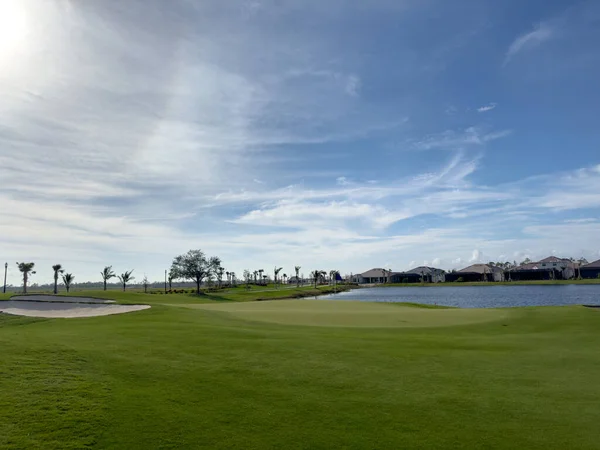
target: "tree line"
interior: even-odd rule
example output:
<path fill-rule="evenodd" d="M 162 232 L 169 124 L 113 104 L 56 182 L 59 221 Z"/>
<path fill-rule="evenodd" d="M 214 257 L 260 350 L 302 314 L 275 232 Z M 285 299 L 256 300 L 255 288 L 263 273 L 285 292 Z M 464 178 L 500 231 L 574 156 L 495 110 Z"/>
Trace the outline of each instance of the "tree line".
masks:
<path fill-rule="evenodd" d="M 223 276 L 226 275 L 228 285 L 236 286 L 237 278 L 235 272 L 225 270 L 219 257 L 215 256 L 207 256 L 202 250 L 196 249 L 175 257 L 171 264 L 167 279 L 170 289 L 174 280 L 183 280 L 193 282 L 196 287 L 196 291 L 199 295 L 201 286 L 205 281 L 217 280 L 220 289 L 223 283 Z M 100 273 L 104 292 L 111 279 L 117 278 L 124 291 L 135 278 L 133 274 L 134 270 L 128 270 L 119 275 L 115 273 L 112 266 L 106 266 Z M 76 277 L 71 273 L 66 273 L 61 264 L 55 264 L 51 266 L 54 280 L 53 293 L 58 294 L 58 284 L 61 279 L 68 294 Z M 258 285 L 267 285 L 269 277 L 262 268 L 253 271 L 245 270 L 243 274 L 244 280 L 247 285 L 253 282 Z M 23 292 L 27 293 L 28 280 L 36 273 L 34 262 L 16 262 L 18 269 L 22 274 L 23 286 Z M 315 287 L 320 283 L 326 282 L 327 274 L 335 285 L 339 273 L 336 269 L 328 272 L 316 269 L 310 273 L 310 277 L 314 283 Z M 286 285 L 290 277 L 285 273 L 281 274 L 283 268 L 275 266 L 273 273 L 273 281 L 277 288 L 282 280 Z M 300 274 L 301 266 L 294 266 L 296 284 L 299 288 L 302 280 Z M 145 276 L 142 282 L 145 292 L 150 284 Z"/>

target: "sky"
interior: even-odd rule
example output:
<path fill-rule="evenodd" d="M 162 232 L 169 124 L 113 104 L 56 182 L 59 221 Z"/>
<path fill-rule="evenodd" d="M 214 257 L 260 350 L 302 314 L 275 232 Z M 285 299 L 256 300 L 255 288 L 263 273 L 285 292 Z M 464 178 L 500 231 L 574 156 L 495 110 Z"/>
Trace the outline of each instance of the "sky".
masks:
<path fill-rule="evenodd" d="M 132 269 L 138 278 L 162 279 L 174 256 L 195 248 L 221 257 L 224 267 L 241 278 L 244 269 L 271 271 L 276 265 L 289 275 L 298 264 L 306 275 L 315 268 L 356 274 L 378 266 L 400 271 L 424 264 L 446 269 L 461 268 L 476 262 L 537 259 L 551 255 L 600 259 L 600 51 L 600 3 L 595 1 L 389 0 L 281 0 L 217 1 L 183 0 L 76 1 L 72 0 L 0 0 L 0 259 L 9 263 L 8 282 L 20 283 L 15 261 L 35 261 L 37 270 L 32 282 L 51 282 L 53 264 L 60 263 L 80 281 L 98 280 L 101 268 L 111 264 L 118 273 Z"/>

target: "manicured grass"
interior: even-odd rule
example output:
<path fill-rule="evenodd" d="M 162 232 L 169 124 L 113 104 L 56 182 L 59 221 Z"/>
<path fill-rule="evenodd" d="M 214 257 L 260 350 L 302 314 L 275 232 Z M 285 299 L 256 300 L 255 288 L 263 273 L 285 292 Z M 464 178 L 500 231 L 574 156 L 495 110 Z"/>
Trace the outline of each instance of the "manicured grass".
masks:
<path fill-rule="evenodd" d="M 322 326 L 360 327 L 434 327 L 460 325 L 504 319 L 509 316 L 509 310 L 493 309 L 471 309 L 467 310 L 444 308 L 420 308 L 410 305 L 401 305 L 390 303 L 383 304 L 368 302 L 346 302 L 315 300 L 291 300 L 287 301 L 269 301 L 257 303 L 239 303 L 217 304 L 187 305 L 182 306 L 210 311 L 217 311 L 238 318 L 253 321 L 268 322 L 289 325 Z"/>
<path fill-rule="evenodd" d="M 383 320 L 367 329 L 351 302 L 280 302 L 281 316 L 298 323 L 291 325 L 266 321 L 272 302 L 236 304 L 208 298 L 212 305 L 189 307 L 198 300 L 184 295 L 163 296 L 128 293 L 119 295 L 118 301 L 154 304 L 151 310 L 122 315 L 82 319 L 29 319 L 0 315 L 0 449 L 111 448 L 117 449 L 200 448 L 242 449 L 415 448 L 595 449 L 600 445 L 600 396 L 600 309 L 577 307 L 518 308 L 488 311 L 492 315 L 474 324 L 472 310 L 424 309 L 403 305 L 368 304 L 367 320 Z M 305 327 L 311 310 L 315 320 L 331 320 L 337 306 L 346 323 Z M 385 323 L 387 316 L 397 314 L 419 322 L 419 327 Z M 456 322 L 463 313 L 470 323 Z M 167 300 L 188 306 L 163 305 Z"/>

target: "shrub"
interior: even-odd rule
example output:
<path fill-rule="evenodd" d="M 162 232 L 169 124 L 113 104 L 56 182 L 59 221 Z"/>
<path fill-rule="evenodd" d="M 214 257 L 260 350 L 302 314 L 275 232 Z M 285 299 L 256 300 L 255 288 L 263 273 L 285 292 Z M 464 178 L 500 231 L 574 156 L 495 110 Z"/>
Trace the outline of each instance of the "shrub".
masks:
<path fill-rule="evenodd" d="M 460 282 L 464 282 L 464 278 L 462 277 L 460 277 L 455 281 Z"/>

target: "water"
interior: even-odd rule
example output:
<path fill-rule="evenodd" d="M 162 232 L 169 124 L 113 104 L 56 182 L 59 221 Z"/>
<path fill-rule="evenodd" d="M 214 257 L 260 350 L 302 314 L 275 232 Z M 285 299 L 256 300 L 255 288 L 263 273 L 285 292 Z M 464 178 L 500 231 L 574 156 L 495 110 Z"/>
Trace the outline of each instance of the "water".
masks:
<path fill-rule="evenodd" d="M 600 306 L 600 285 L 557 285 L 509 286 L 503 285 L 497 286 L 458 286 L 364 288 L 326 296 L 318 297 L 325 300 L 356 300 L 376 302 L 410 302 L 424 304 L 450 306 L 464 308 L 488 308 L 534 306 L 593 305 Z"/>

